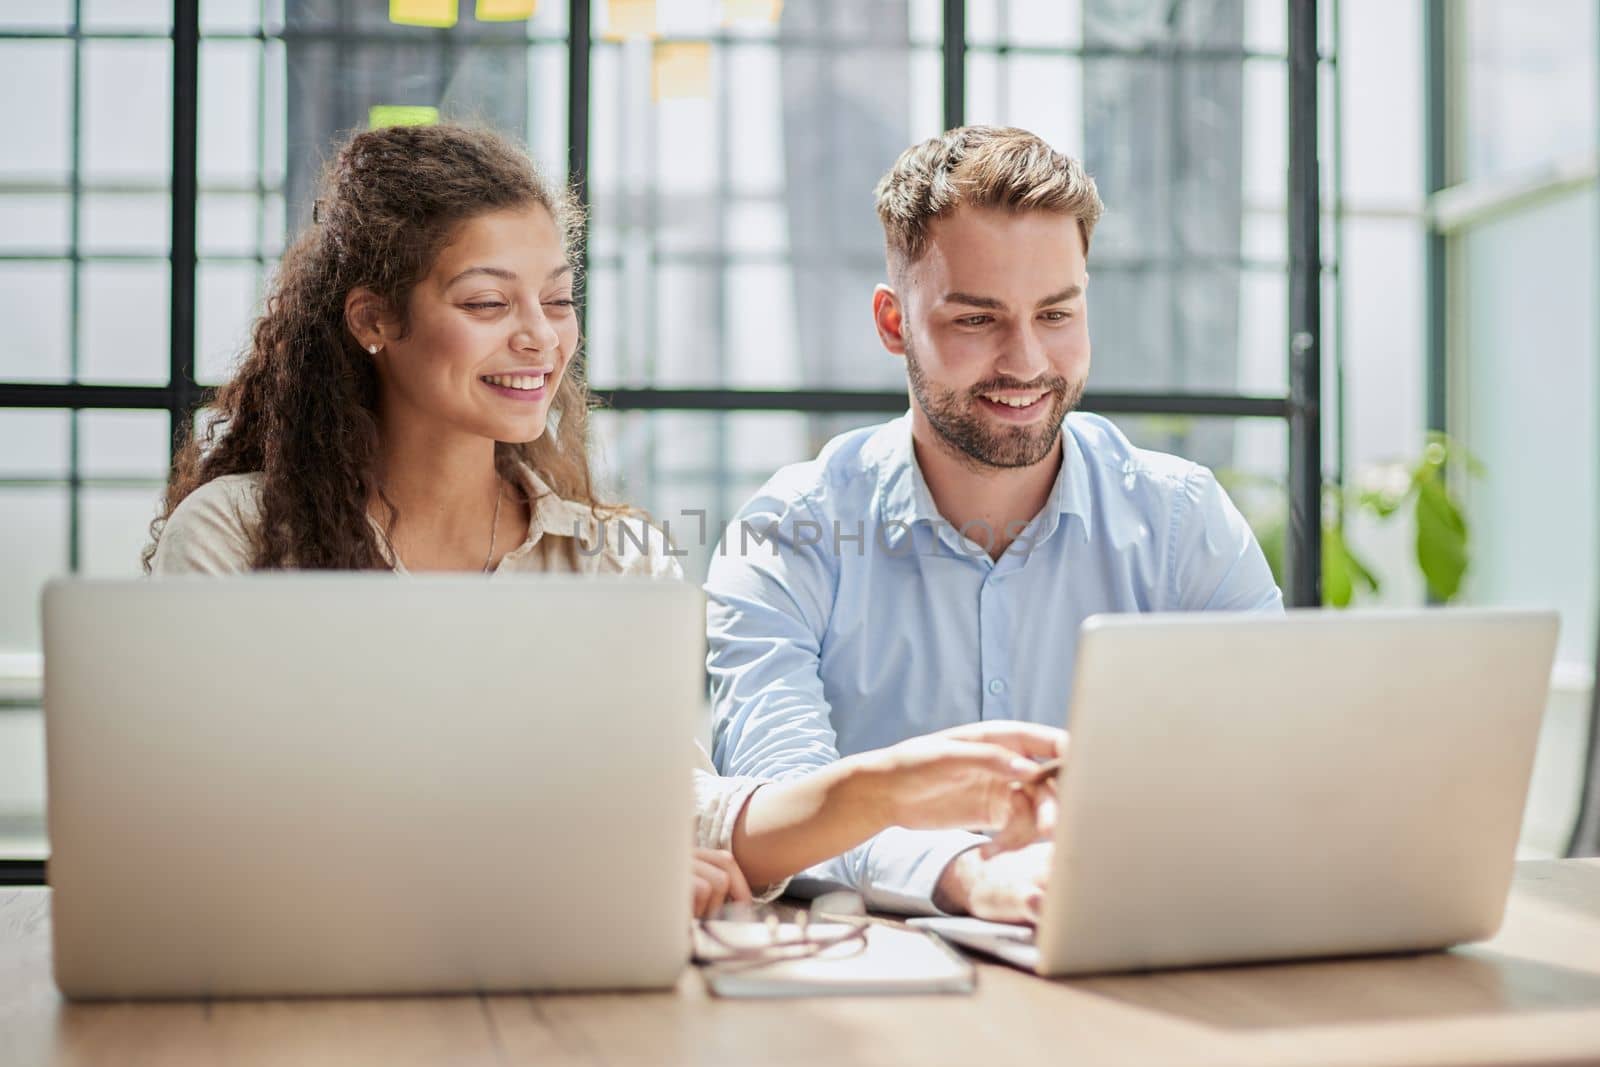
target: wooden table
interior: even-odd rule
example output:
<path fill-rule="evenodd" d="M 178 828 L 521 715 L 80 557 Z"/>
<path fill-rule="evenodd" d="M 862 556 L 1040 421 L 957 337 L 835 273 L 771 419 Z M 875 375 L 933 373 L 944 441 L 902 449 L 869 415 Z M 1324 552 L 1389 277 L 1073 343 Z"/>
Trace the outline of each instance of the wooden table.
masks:
<path fill-rule="evenodd" d="M 344 1065 L 473 1064 L 790 1064 L 807 1067 L 859 1064 L 1069 1064 L 1292 1063 L 1407 1064 L 1600 1062 L 1600 860 L 1520 864 L 1504 929 L 1494 941 L 1449 952 L 1393 958 L 1230 968 L 1064 982 L 1044 981 L 1004 967 L 983 965 L 976 996 L 723 1002 L 707 996 L 697 975 L 688 971 L 673 993 L 644 994 L 73 1004 L 61 1000 L 50 978 L 48 889 L 0 890 L 0 1064 Z"/>

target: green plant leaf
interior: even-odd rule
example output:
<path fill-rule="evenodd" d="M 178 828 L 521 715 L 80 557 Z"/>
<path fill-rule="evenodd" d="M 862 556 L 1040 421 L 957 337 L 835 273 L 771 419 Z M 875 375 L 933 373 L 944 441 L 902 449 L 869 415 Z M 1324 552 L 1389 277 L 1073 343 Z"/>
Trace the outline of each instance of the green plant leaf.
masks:
<path fill-rule="evenodd" d="M 1354 580 L 1365 586 L 1368 592 L 1375 594 L 1381 592 L 1381 584 L 1379 580 L 1366 563 L 1349 546 L 1348 541 L 1342 541 L 1345 551 L 1347 564 L 1352 574 Z"/>
<path fill-rule="evenodd" d="M 1438 478 L 1422 476 L 1418 480 L 1418 492 L 1415 513 L 1417 528 L 1416 550 L 1418 563 L 1425 577 L 1430 593 L 1441 602 L 1449 602 L 1457 593 L 1468 563 L 1467 546 L 1468 537 L 1466 524 L 1460 510 Z"/>
<path fill-rule="evenodd" d="M 1323 569 L 1323 597 L 1325 605 L 1343 608 L 1353 601 L 1356 584 L 1361 584 L 1369 593 L 1377 593 L 1380 588 L 1379 582 L 1364 562 L 1351 549 L 1337 525 L 1329 524 L 1324 527 L 1322 541 Z"/>
<path fill-rule="evenodd" d="M 1324 605 L 1343 608 L 1350 604 L 1353 594 L 1352 577 L 1342 539 L 1335 527 L 1324 528 L 1322 542 L 1322 591 Z"/>

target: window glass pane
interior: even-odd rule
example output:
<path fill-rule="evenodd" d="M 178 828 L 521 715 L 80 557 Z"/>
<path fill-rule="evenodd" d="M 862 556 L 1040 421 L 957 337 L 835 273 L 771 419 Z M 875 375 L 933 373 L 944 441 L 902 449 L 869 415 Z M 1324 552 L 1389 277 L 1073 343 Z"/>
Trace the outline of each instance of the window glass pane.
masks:
<path fill-rule="evenodd" d="M 260 27 L 261 0 L 203 0 L 200 6 L 200 26 L 202 34 L 223 33 L 252 33 Z"/>
<path fill-rule="evenodd" d="M 159 482 L 147 487 L 86 487 L 80 491 L 80 573 L 92 577 L 135 577 L 143 573 L 141 555 L 150 540 L 149 527 L 161 499 L 162 489 Z"/>
<path fill-rule="evenodd" d="M 96 31 L 142 30 L 171 33 L 172 0 L 82 0 L 83 25 L 85 29 Z"/>
<path fill-rule="evenodd" d="M 71 201 L 69 195 L 48 193 L 0 195 L 0 251 L 39 254 L 62 255 L 69 251 Z"/>
<path fill-rule="evenodd" d="M 1081 3 L 1076 0 L 1007 0 L 1001 5 L 1005 22 L 1000 35 L 1010 43 L 1023 44 L 1034 47 L 1071 47 L 1081 44 Z"/>
<path fill-rule="evenodd" d="M 261 223 L 262 235 L 262 245 L 260 251 L 269 258 L 269 265 L 283 251 L 288 233 L 287 227 L 285 198 L 281 195 L 271 194 L 264 198 L 262 205 L 264 216 Z"/>
<path fill-rule="evenodd" d="M 69 376 L 68 309 L 70 305 L 70 264 L 63 262 L 0 262 L 0 320 L 7 324 L 6 344 L 0 345 L 0 380 L 19 381 L 63 381 Z"/>
<path fill-rule="evenodd" d="M 227 379 L 248 342 L 257 302 L 258 272 L 254 264 L 201 262 L 197 290 L 198 333 L 196 379 L 203 384 L 217 384 Z"/>
<path fill-rule="evenodd" d="M 258 102 L 262 46 L 252 41 L 203 41 L 200 48 L 199 151 L 199 179 L 202 187 L 254 185 L 259 169 L 257 154 L 260 129 Z"/>
<path fill-rule="evenodd" d="M 170 267 L 165 263 L 117 263 L 86 263 L 82 269 L 82 299 L 80 317 L 81 356 L 79 377 L 85 381 L 136 383 L 165 383 L 170 364 L 169 339 L 170 297 L 168 283 Z"/>
<path fill-rule="evenodd" d="M 987 52 L 969 52 L 967 59 L 968 88 L 967 121 L 971 124 L 1017 125 L 1039 135 L 1061 151 L 1083 158 L 1084 111 L 1083 62 L 1058 55 L 1019 54 L 1000 56 Z"/>
<path fill-rule="evenodd" d="M 655 343 L 645 357 L 648 380 L 657 384 L 685 385 L 705 380 L 708 373 L 718 378 L 726 355 L 718 350 L 721 338 L 718 326 L 718 278 L 715 270 L 699 267 L 682 267 L 663 264 L 655 271 L 654 292 L 658 321 Z"/>
<path fill-rule="evenodd" d="M 15 30 L 48 31 L 53 30 L 65 32 L 71 28 L 73 0 L 31 0 L 25 3 L 12 3 L 0 8 L 0 31 Z"/>
<path fill-rule="evenodd" d="M 158 256 L 166 255 L 170 247 L 171 229 L 171 197 L 164 194 L 121 194 L 85 193 L 80 198 L 82 250 L 89 254 L 128 254 Z"/>
<path fill-rule="evenodd" d="M 281 40 L 268 40 L 264 50 L 262 155 L 260 161 L 262 182 L 267 188 L 281 191 L 285 178 L 288 156 L 287 135 L 288 102 L 286 49 Z"/>
<path fill-rule="evenodd" d="M 1243 35 L 1245 0 L 1214 0 L 1210 2 L 1181 4 L 1134 2 L 1123 0 L 1080 0 L 1084 13 L 1084 40 L 1089 46 L 1108 45 L 1121 49 L 1197 48 L 1238 49 Z"/>
<path fill-rule="evenodd" d="M 909 32 L 910 40 L 913 44 L 931 49 L 937 49 L 941 47 L 944 38 L 943 27 L 943 0 L 908 0 Z"/>
<path fill-rule="evenodd" d="M 1250 51 L 1286 56 L 1288 46 L 1287 17 L 1288 5 L 1279 0 L 1245 0 L 1244 46 Z M 1349 0 L 1325 0 L 1320 6 L 1322 15 L 1327 16 L 1332 8 L 1346 5 Z M 1392 19 L 1396 13 L 1392 5 L 1383 5 L 1384 14 Z"/>
<path fill-rule="evenodd" d="M 172 51 L 168 41 L 84 41 L 82 156 L 85 177 L 87 181 L 130 182 L 166 186 L 171 172 Z"/>
<path fill-rule="evenodd" d="M 79 490 L 79 572 L 96 577 L 132 576 L 142 573 L 141 554 L 149 539 L 149 526 L 163 491 L 169 456 L 169 415 L 163 411 L 108 411 L 82 413 L 79 417 L 81 472 L 87 484 Z"/>
<path fill-rule="evenodd" d="M 1482 0 L 1468 0 L 1461 12 L 1465 43 L 1464 67 L 1458 79 L 1464 93 L 1464 113 L 1459 124 L 1463 142 L 1461 181 L 1524 174 L 1552 164 L 1588 155 L 1596 146 L 1596 9 L 1588 0 L 1552 0 L 1536 5 L 1508 5 Z"/>
<path fill-rule="evenodd" d="M 1185 387 L 1222 392 L 1236 392 L 1260 396 L 1283 395 L 1288 391 L 1288 279 L 1280 272 L 1253 270 L 1241 272 L 1238 278 L 1239 302 L 1237 313 L 1238 359 L 1233 375 L 1226 376 L 1227 366 L 1200 359 L 1185 360 L 1186 368 L 1203 373 L 1197 385 Z M 1334 351 L 1334 338 L 1325 335 L 1322 340 L 1324 353 Z M 1220 309 L 1196 313 L 1223 315 Z M 1335 304 L 1329 299 L 1325 308 L 1330 312 Z M 1332 360 L 1324 360 L 1331 367 Z"/>
<path fill-rule="evenodd" d="M 793 345 L 796 330 L 793 297 L 792 272 L 780 264 L 753 263 L 725 276 L 725 331 L 730 355 L 727 379 L 730 385 L 756 388 L 798 387 L 806 384 L 807 374 Z"/>
<path fill-rule="evenodd" d="M 909 59 L 910 125 L 911 135 L 907 141 L 908 146 L 914 139 L 937 135 L 945 129 L 943 100 L 944 72 L 942 54 L 937 48 L 917 48 L 912 51 Z"/>
<path fill-rule="evenodd" d="M 896 380 L 898 366 L 880 351 L 868 310 L 874 285 L 883 278 L 882 235 L 870 194 L 878 179 L 911 140 L 936 134 L 942 122 L 939 52 L 911 47 L 912 12 L 924 29 L 939 27 L 937 6 L 898 0 L 785 4 L 775 26 L 740 27 L 733 43 L 711 42 L 707 93 L 685 99 L 651 99 L 653 51 L 646 40 L 599 41 L 594 48 L 593 142 L 589 177 L 592 206 L 590 312 L 591 379 L 598 385 L 797 385 L 860 388 Z M 693 22 L 688 8 L 674 16 Z"/>
<path fill-rule="evenodd" d="M 8 85 L 27 87 L 27 107 L 10 106 L 0 124 L 6 140 L 6 150 L 0 154 L 0 179 L 66 182 L 70 168 L 72 54 L 70 43 L 58 41 L 0 41 L 0 70 L 6 71 Z"/>
<path fill-rule="evenodd" d="M 773 119 L 783 114 L 782 88 L 780 81 L 782 54 L 776 45 L 754 44 L 723 50 L 726 60 L 725 74 L 738 89 L 727 93 L 729 142 L 726 146 L 728 182 L 735 194 L 767 197 L 780 204 L 785 184 L 784 123 Z M 708 115 L 695 116 L 702 127 L 712 126 Z M 708 151 L 703 157 L 715 170 L 716 156 Z M 668 154 L 676 154 L 678 148 L 668 145 Z"/>
<path fill-rule="evenodd" d="M 589 308 L 610 308 L 612 312 L 603 314 L 589 313 L 582 347 L 587 359 L 586 369 L 590 382 L 612 384 L 629 380 L 631 368 L 624 360 L 628 347 L 626 343 L 631 317 L 621 298 L 619 270 L 613 265 L 592 259 L 584 283 L 585 301 Z"/>
<path fill-rule="evenodd" d="M 566 111 L 567 107 L 567 46 L 563 44 L 533 46 L 527 51 L 529 100 L 527 105 L 530 127 L 528 145 L 536 161 L 550 177 L 559 177 L 567 171 Z M 548 4 L 543 7 L 561 7 L 564 23 L 565 5 Z"/>
<path fill-rule="evenodd" d="M 134 410 L 130 411 L 105 410 L 79 412 L 80 472 L 85 478 L 144 478 L 159 484 L 165 479 L 169 464 L 169 414 L 164 411 Z"/>
<path fill-rule="evenodd" d="M 1424 132 L 1424 84 L 1419 65 L 1423 50 L 1422 6 L 1343 2 L 1338 14 L 1343 41 L 1338 68 L 1341 133 L 1340 177 L 1347 202 L 1357 209 L 1371 205 L 1416 207 L 1425 187 L 1423 174 Z"/>
<path fill-rule="evenodd" d="M 1413 455 L 1423 438 L 1425 343 L 1424 240 L 1418 219 L 1352 218 L 1346 222 L 1346 245 L 1343 251 L 1344 351 L 1346 358 L 1346 449 L 1355 475 L 1364 464 Z M 1412 603 L 1422 603 L 1419 589 Z"/>
<path fill-rule="evenodd" d="M 257 249 L 259 216 L 261 208 L 260 198 L 252 194 L 218 193 L 202 193 L 199 198 L 197 218 L 197 232 L 200 255 L 254 255 Z"/>
<path fill-rule="evenodd" d="M 1466 482 L 1474 562 L 1467 576 L 1466 595 L 1475 603 L 1555 606 L 1563 612 L 1557 659 L 1588 665 L 1595 649 L 1595 596 L 1600 539 L 1596 526 L 1596 488 L 1600 483 L 1600 422 L 1595 419 L 1595 397 L 1600 394 L 1594 298 L 1596 287 L 1596 196 L 1591 189 L 1479 227 L 1464 239 L 1465 272 L 1462 314 L 1466 353 L 1464 410 L 1453 411 L 1452 425 L 1464 427 L 1467 446 L 1485 463 L 1484 475 Z"/>
<path fill-rule="evenodd" d="M 0 653 L 36 652 L 40 649 L 39 594 L 47 580 L 68 571 L 68 490 L 63 486 L 0 486 L 0 514 L 7 516 L 7 550 L 0 554 L 0 588 L 6 592 L 0 599 Z"/>
<path fill-rule="evenodd" d="M 724 205 L 724 225 L 730 251 L 763 260 L 781 259 L 789 244 L 788 219 L 781 200 L 771 197 L 754 196 L 729 198 Z"/>
<path fill-rule="evenodd" d="M 1283 211 L 1287 193 L 1288 147 L 1286 131 L 1288 127 L 1288 79 L 1285 65 L 1274 61 L 1254 60 L 1244 63 L 1240 96 L 1241 160 L 1239 173 L 1245 202 L 1251 210 Z"/>
<path fill-rule="evenodd" d="M 66 478 L 69 470 L 70 413 L 64 410 L 0 408 L 0 480 Z"/>

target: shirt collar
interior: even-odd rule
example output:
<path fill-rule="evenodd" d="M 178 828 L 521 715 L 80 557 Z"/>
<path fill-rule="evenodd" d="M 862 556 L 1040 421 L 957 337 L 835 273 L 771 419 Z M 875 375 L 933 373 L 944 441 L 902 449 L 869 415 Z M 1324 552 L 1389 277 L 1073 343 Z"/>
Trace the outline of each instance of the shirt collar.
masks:
<path fill-rule="evenodd" d="M 527 539 L 506 557 L 520 556 L 531 550 L 544 536 L 576 537 L 586 550 L 593 550 L 600 542 L 601 535 L 598 518 L 586 504 L 561 498 L 527 464 L 517 463 L 512 474 L 531 503 L 531 517 Z"/>
<path fill-rule="evenodd" d="M 514 466 L 510 477 L 531 503 L 531 517 L 527 536 L 523 543 L 504 555 L 501 562 L 512 561 L 531 552 L 545 536 L 577 537 L 585 551 L 593 551 L 601 542 L 600 521 L 587 505 L 560 497 L 527 464 L 518 462 Z M 378 534 L 379 549 L 395 571 L 402 574 L 407 573 L 403 563 L 395 557 L 381 523 L 369 513 L 368 520 Z"/>
<path fill-rule="evenodd" d="M 877 509 L 882 541 L 892 549 L 918 524 L 944 521 L 917 462 L 912 442 L 910 412 L 886 424 L 866 445 L 864 458 L 877 472 Z M 1059 524 L 1061 516 L 1074 513 L 1082 519 L 1085 530 L 1091 529 L 1092 506 L 1087 458 L 1069 425 L 1064 423 L 1060 434 L 1064 457 L 1048 499 L 1040 513 L 1041 527 L 1033 536 L 1036 542 L 1050 535 Z"/>

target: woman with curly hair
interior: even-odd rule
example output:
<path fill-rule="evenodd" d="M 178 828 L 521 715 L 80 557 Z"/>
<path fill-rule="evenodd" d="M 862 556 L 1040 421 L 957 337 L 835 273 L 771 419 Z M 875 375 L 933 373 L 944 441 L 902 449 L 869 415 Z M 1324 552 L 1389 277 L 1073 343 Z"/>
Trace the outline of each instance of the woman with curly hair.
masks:
<path fill-rule="evenodd" d="M 206 429 L 182 444 L 144 562 L 153 575 L 220 574 L 279 569 L 600 573 L 681 579 L 663 538 L 630 509 L 598 498 L 586 453 L 590 397 L 573 361 L 579 345 L 576 272 L 569 253 L 582 216 L 569 192 L 543 178 L 523 151 L 491 132 L 448 126 L 384 128 L 353 135 L 324 173 L 312 224 L 285 253 L 241 364 L 216 397 Z M 1057 755 L 1062 733 L 1023 724 L 983 724 L 865 754 L 793 783 L 715 777 L 706 761 L 698 772 L 694 910 L 707 915 L 728 899 L 749 899 L 751 882 L 775 892 L 786 877 L 890 826 L 1002 825 L 1001 843 L 1017 844 L 1034 833 L 1035 797 L 1014 785 L 1036 758 Z"/>

